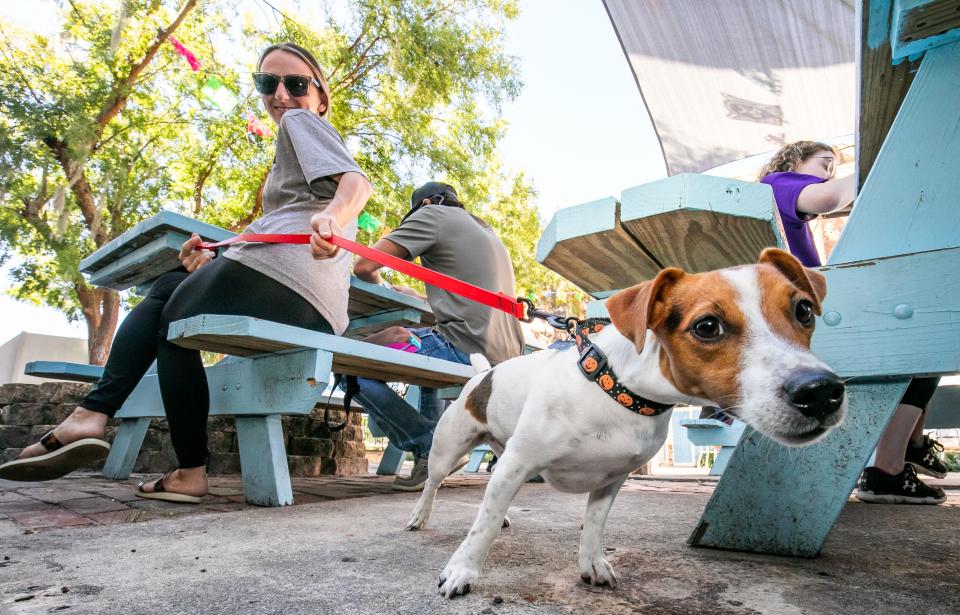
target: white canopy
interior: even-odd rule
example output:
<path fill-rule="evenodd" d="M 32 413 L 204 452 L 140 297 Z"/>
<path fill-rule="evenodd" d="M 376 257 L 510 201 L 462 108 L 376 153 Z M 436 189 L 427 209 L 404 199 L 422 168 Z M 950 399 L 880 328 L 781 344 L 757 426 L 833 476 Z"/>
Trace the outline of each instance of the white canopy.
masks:
<path fill-rule="evenodd" d="M 669 174 L 699 172 L 797 140 L 819 140 L 855 132 L 855 8 L 851 0 L 603 0 L 660 139 Z"/>

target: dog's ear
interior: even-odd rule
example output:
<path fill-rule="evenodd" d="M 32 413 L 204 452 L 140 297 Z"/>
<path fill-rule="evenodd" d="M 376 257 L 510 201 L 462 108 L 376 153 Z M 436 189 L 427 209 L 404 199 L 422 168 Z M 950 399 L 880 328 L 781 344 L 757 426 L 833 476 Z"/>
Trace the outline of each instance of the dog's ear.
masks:
<path fill-rule="evenodd" d="M 614 325 L 618 331 L 634 343 L 638 353 L 643 351 L 647 329 L 651 329 L 658 325 L 665 316 L 666 298 L 670 289 L 686 274 L 678 268 L 668 268 L 661 271 L 654 279 L 623 290 L 610 297 L 606 302 L 606 308 Z"/>
<path fill-rule="evenodd" d="M 814 310 L 817 315 L 821 315 L 821 305 L 826 293 L 826 277 L 818 271 L 803 266 L 796 257 L 785 251 L 775 248 L 767 248 L 762 251 L 757 264 L 768 264 L 773 266 L 795 286 L 813 297 L 814 301 Z"/>

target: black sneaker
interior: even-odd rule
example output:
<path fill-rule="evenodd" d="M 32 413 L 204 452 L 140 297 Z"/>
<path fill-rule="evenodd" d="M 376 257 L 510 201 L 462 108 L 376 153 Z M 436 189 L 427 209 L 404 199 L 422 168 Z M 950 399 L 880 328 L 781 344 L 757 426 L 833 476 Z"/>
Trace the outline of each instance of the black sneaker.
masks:
<path fill-rule="evenodd" d="M 947 473 L 948 469 L 941 457 L 944 448 L 941 443 L 924 434 L 923 444 L 918 447 L 913 447 L 908 443 L 905 459 L 906 463 L 914 467 L 917 472 L 938 478 L 945 478 Z"/>
<path fill-rule="evenodd" d="M 871 503 L 904 504 L 939 504 L 945 501 L 946 497 L 944 491 L 938 487 L 932 487 L 925 484 L 917 477 L 916 470 L 910 465 L 905 465 L 903 472 L 896 475 L 890 475 L 876 468 L 866 468 L 861 479 L 856 496 L 861 501 Z"/>

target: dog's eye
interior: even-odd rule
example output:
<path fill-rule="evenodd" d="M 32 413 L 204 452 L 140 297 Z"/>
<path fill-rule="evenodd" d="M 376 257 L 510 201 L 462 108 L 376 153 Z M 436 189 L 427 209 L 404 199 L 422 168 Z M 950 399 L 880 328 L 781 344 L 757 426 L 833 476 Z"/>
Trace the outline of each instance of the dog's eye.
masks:
<path fill-rule="evenodd" d="M 695 337 L 704 340 L 712 340 L 720 336 L 723 332 L 720 320 L 712 316 L 708 316 L 700 319 L 693 323 L 691 330 Z"/>
<path fill-rule="evenodd" d="M 814 311 L 812 303 L 809 300 L 803 299 L 796 304 L 795 311 L 795 315 L 798 321 L 802 326 L 807 327 L 812 326 L 814 321 Z"/>

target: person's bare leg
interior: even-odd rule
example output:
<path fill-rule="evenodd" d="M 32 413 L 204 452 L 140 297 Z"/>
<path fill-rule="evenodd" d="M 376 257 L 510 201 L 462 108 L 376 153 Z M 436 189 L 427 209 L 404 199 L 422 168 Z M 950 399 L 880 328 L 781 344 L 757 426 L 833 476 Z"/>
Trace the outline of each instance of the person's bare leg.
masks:
<path fill-rule="evenodd" d="M 926 415 L 925 408 L 916 422 L 916 426 L 911 434 L 909 441 L 911 446 L 915 448 L 922 446 L 924 443 L 924 430 Z"/>
<path fill-rule="evenodd" d="M 920 420 L 923 410 L 913 405 L 899 404 L 877 445 L 874 467 L 890 475 L 900 474 L 903 470 L 907 446 L 918 424 L 921 424 L 921 436 L 922 434 L 922 422 Z"/>
<path fill-rule="evenodd" d="M 59 442 L 65 445 L 86 438 L 103 438 L 105 434 L 105 429 L 108 418 L 106 414 L 88 410 L 78 406 L 64 421 L 54 428 L 53 433 Z M 24 448 L 19 454 L 17 458 L 22 459 L 39 456 L 48 453 L 47 449 L 38 442 Z"/>
<path fill-rule="evenodd" d="M 192 468 L 184 468 L 178 469 L 169 474 L 163 481 L 164 490 L 168 492 L 196 496 L 202 496 L 207 494 L 208 486 L 206 471 L 204 466 Z M 145 481 L 143 488 L 144 492 L 154 492 L 156 480 Z"/>

